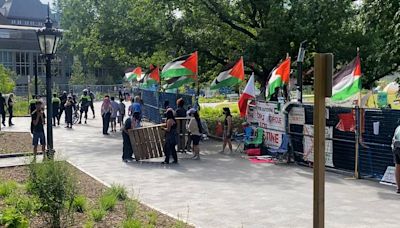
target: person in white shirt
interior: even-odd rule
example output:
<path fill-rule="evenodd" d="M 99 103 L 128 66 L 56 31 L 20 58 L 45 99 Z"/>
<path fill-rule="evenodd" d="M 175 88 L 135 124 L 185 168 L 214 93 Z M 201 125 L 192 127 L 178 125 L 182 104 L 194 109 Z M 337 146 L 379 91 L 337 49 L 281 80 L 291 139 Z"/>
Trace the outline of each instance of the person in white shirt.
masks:
<path fill-rule="evenodd" d="M 192 112 L 189 112 L 191 117 L 192 117 L 188 124 L 187 128 L 191 135 L 190 136 L 192 141 L 193 147 L 192 152 L 193 150 L 193 155 L 192 159 L 199 160 L 200 158 L 200 151 L 199 144 L 202 134 L 202 127 L 200 117 L 197 111 L 195 110 L 189 110 Z"/>

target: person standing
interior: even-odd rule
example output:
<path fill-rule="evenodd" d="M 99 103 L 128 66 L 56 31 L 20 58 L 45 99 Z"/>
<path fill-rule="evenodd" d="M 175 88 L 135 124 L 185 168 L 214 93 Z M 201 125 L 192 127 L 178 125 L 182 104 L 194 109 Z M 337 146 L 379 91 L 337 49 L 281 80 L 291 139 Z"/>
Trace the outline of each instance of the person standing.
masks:
<path fill-rule="evenodd" d="M 173 163 L 178 163 L 178 161 L 177 152 L 175 147 L 177 143 L 177 130 L 176 132 L 177 124 L 174 116 L 173 109 L 169 108 L 166 112 L 166 118 L 167 116 L 165 131 L 166 131 L 165 138 L 164 150 L 165 152 L 165 161 L 161 163 L 164 164 L 169 164 L 169 161 L 171 154 L 174 160 Z"/>
<path fill-rule="evenodd" d="M 223 112 L 225 116 L 224 124 L 223 137 L 224 142 L 223 143 L 223 148 L 221 152 L 224 153 L 226 147 L 228 144 L 231 153 L 233 152 L 232 149 L 232 144 L 231 140 L 233 128 L 232 130 L 232 116 L 229 108 L 228 107 L 224 107 L 223 110 Z"/>
<path fill-rule="evenodd" d="M 135 96 L 133 100 L 131 101 L 133 102 L 131 106 L 130 105 L 128 114 L 131 116 L 136 112 L 139 113 L 139 124 L 140 124 L 142 116 L 142 112 L 141 99 L 139 96 Z"/>
<path fill-rule="evenodd" d="M 133 149 L 130 140 L 128 130 L 131 129 L 137 128 L 139 127 L 138 122 L 139 124 L 139 117 L 136 112 L 136 114 L 131 117 L 127 118 L 127 121 L 126 119 L 123 129 L 122 127 L 123 146 L 123 151 L 122 160 L 125 162 L 129 162 L 133 161 L 132 154 L 133 156 Z"/>
<path fill-rule="evenodd" d="M 8 120 L 9 126 L 13 126 L 14 124 L 12 122 L 13 115 L 14 101 L 13 102 L 14 96 L 12 92 L 9 96 L 8 101 L 7 99 L 7 104 L 9 116 L 9 122 Z"/>
<path fill-rule="evenodd" d="M 90 97 L 89 106 L 91 110 L 93 115 L 93 119 L 95 119 L 95 113 L 94 106 L 95 94 L 90 90 L 90 86 L 89 85 L 87 89 Z"/>
<path fill-rule="evenodd" d="M 3 126 L 6 126 L 5 122 L 6 116 L 6 111 L 5 113 L 6 107 L 6 101 L 4 97 L 3 98 L 2 93 L 0 93 L 0 111 L 1 119 Z"/>
<path fill-rule="evenodd" d="M 60 120 L 63 113 L 65 110 L 65 105 L 66 103 L 68 98 L 66 90 L 65 92 L 64 90 L 62 94 L 59 98 L 61 102 L 60 107 L 59 117 L 58 117 Z"/>
<path fill-rule="evenodd" d="M 56 126 L 56 120 L 59 127 L 60 123 L 60 110 L 61 100 L 58 98 L 56 93 L 54 93 L 53 96 L 52 100 L 53 116 L 52 115 L 53 122 L 53 126 Z"/>
<path fill-rule="evenodd" d="M 124 97 L 122 90 L 122 87 L 119 87 L 118 93 L 119 95 L 119 99 L 125 98 Z"/>
<path fill-rule="evenodd" d="M 176 117 L 186 117 L 187 113 L 186 109 L 184 107 L 185 102 L 183 102 L 185 101 L 181 98 L 177 100 L 177 107 L 178 107 L 175 112 L 176 112 Z"/>
<path fill-rule="evenodd" d="M 33 147 L 34 161 L 36 161 L 37 152 L 37 148 L 39 144 L 42 146 L 42 150 L 44 157 L 46 157 L 45 150 L 46 145 L 45 132 L 44 134 L 45 116 L 44 111 L 42 108 L 42 102 L 37 100 L 36 105 L 36 109 L 32 112 L 31 117 L 32 121 L 31 122 L 33 138 L 33 143 L 32 141 Z"/>
<path fill-rule="evenodd" d="M 36 103 L 38 100 L 37 101 L 37 97 L 36 95 L 32 95 L 32 98 L 29 102 L 29 114 L 30 114 L 34 111 L 36 110 Z"/>
<path fill-rule="evenodd" d="M 392 141 L 392 149 L 394 158 L 395 168 L 395 178 L 397 186 L 397 188 L 396 193 L 400 194 L 400 126 L 398 126 L 395 130 L 395 132 Z"/>
<path fill-rule="evenodd" d="M 123 104 L 124 100 L 123 98 L 120 98 L 119 108 L 118 113 L 119 113 L 118 116 L 118 122 L 120 125 L 121 130 L 124 124 L 124 120 L 126 109 L 126 107 L 124 103 Z"/>
<path fill-rule="evenodd" d="M 107 95 L 106 95 L 103 101 L 103 103 L 101 107 L 101 113 L 103 121 L 103 135 L 109 135 L 108 131 L 109 127 L 110 120 L 112 109 L 110 99 L 111 98 Z"/>
<path fill-rule="evenodd" d="M 192 134 L 190 135 L 193 145 L 193 155 L 192 159 L 199 160 L 200 158 L 200 151 L 199 144 L 202 134 L 203 131 L 202 128 L 200 117 L 197 111 L 194 110 L 193 114 L 191 114 L 192 117 L 187 127 L 188 131 Z"/>
<path fill-rule="evenodd" d="M 119 104 L 115 101 L 115 97 L 111 97 L 111 105 L 112 109 L 110 123 L 111 121 L 111 132 L 116 132 L 116 119 L 118 115 L 119 108 Z"/>
<path fill-rule="evenodd" d="M 85 88 L 83 91 L 83 94 L 80 99 L 79 103 L 81 104 L 80 113 L 80 119 L 78 124 L 81 124 L 81 120 L 84 112 L 84 114 L 85 122 L 83 123 L 87 124 L 87 116 L 88 110 L 90 103 L 91 99 L 89 95 L 88 96 L 88 92 Z"/>
<path fill-rule="evenodd" d="M 64 105 L 65 115 L 65 120 L 67 125 L 66 128 L 72 128 L 73 122 L 73 109 L 75 109 L 75 108 L 72 96 L 68 95 L 67 100 Z"/>

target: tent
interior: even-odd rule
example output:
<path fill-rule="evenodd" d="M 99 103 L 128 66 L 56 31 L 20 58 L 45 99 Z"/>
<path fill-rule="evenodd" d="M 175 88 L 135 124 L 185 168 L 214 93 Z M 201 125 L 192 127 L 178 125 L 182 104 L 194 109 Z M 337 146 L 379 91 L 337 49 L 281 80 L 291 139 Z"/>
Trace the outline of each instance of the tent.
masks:
<path fill-rule="evenodd" d="M 396 82 L 392 82 L 390 83 L 382 90 L 388 94 L 397 94 L 397 93 L 399 90 L 399 84 L 396 83 Z"/>

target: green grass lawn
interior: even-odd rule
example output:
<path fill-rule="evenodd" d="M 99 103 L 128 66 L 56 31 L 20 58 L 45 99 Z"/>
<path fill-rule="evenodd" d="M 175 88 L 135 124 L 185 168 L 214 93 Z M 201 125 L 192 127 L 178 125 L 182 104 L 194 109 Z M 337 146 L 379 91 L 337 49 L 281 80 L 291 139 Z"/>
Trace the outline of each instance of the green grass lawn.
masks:
<path fill-rule="evenodd" d="M 21 97 L 16 97 L 14 104 L 14 116 L 25 116 L 29 115 L 28 109 L 29 107 L 29 102 L 27 98 Z"/>

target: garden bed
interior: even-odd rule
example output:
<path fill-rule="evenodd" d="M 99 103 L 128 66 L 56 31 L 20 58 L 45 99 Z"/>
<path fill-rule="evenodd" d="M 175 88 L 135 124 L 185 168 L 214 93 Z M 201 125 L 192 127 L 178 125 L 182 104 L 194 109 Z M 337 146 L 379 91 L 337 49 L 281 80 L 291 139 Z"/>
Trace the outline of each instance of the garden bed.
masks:
<path fill-rule="evenodd" d="M 101 198 L 116 189 L 120 192 L 127 192 L 121 186 L 114 186 L 110 189 L 100 183 L 86 174 L 66 163 L 66 165 L 75 179 L 77 195 L 85 200 L 83 214 L 74 210 L 71 222 L 66 226 L 71 227 L 144 227 L 148 228 L 153 227 L 191 227 L 182 222 L 174 219 L 168 216 L 158 212 L 140 203 L 136 200 L 118 198 L 115 205 L 110 209 L 103 209 L 103 204 Z M 28 181 L 30 172 L 29 166 L 18 166 L 20 167 L 0 168 L 0 227 L 2 221 L 1 214 L 8 208 L 12 207 L 13 203 L 9 204 L 15 192 L 20 192 L 14 198 L 25 198 L 29 199 L 34 196 L 30 193 Z M 38 209 L 38 212 L 34 212 L 33 216 L 29 216 L 29 227 L 51 227 L 43 218 L 47 215 Z M 12 190 L 9 195 L 4 194 L 5 184 L 15 182 L 18 190 Z M 102 211 L 104 214 L 103 218 L 95 218 L 96 211 Z M 128 209 L 131 208 L 131 213 L 127 214 Z M 127 223 L 128 217 L 130 218 Z"/>
<path fill-rule="evenodd" d="M 26 132 L 0 132 L 0 154 L 21 153 L 31 152 L 32 150 L 32 138 L 30 133 Z"/>

